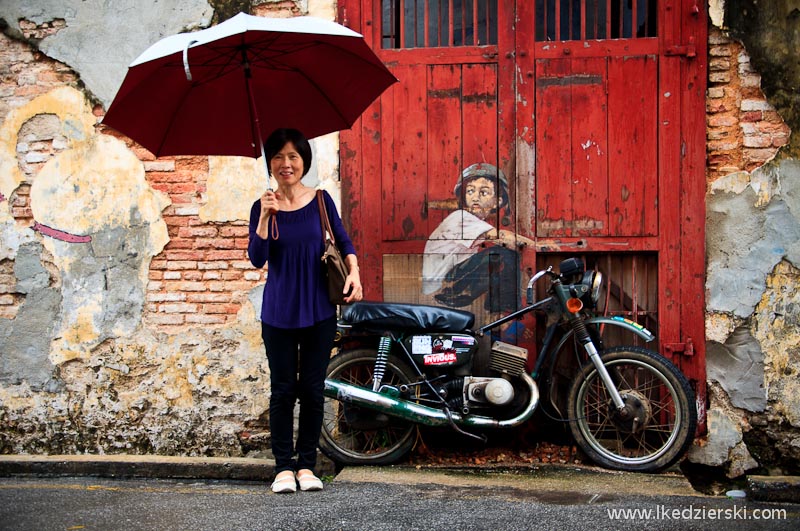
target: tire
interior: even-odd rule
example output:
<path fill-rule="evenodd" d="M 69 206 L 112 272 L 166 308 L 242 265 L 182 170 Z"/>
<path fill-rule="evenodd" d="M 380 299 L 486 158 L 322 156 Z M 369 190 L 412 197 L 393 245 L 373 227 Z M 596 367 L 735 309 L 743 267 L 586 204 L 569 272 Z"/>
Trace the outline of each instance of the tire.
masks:
<path fill-rule="evenodd" d="M 345 465 L 383 465 L 397 462 L 407 455 L 415 443 L 417 430 L 413 423 L 364 408 L 325 397 L 324 414 L 320 443 L 322 452 L 337 463 Z M 332 358 L 329 364 L 327 378 L 342 381 L 371 389 L 377 352 L 373 349 L 359 349 L 342 353 Z M 414 381 L 411 368 L 391 356 L 388 361 L 382 382 L 388 385 L 408 384 Z"/>
<path fill-rule="evenodd" d="M 607 468 L 630 471 L 653 472 L 668 467 L 680 459 L 691 444 L 695 433 L 697 418 L 694 394 L 687 380 L 673 364 L 655 352 L 640 347 L 620 346 L 603 351 L 601 358 L 622 397 L 633 413 L 633 418 L 623 419 L 617 412 L 594 365 L 590 363 L 586 364 L 570 385 L 568 397 L 568 411 L 571 431 L 578 445 L 593 461 Z"/>

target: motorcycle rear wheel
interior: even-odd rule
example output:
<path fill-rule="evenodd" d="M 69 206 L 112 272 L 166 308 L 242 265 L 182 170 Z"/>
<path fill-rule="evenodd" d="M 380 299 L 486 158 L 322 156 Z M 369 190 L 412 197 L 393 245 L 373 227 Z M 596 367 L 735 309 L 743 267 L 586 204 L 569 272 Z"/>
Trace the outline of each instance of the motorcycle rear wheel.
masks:
<path fill-rule="evenodd" d="M 413 423 L 326 397 L 324 407 L 324 415 L 320 442 L 321 451 L 335 462 L 346 465 L 384 465 L 399 461 L 411 450 L 416 439 L 416 427 Z M 334 356 L 329 363 L 327 378 L 372 389 L 376 350 L 357 349 Z M 411 383 L 413 379 L 411 368 L 395 358 L 390 356 L 381 384 L 396 386 Z"/>
<path fill-rule="evenodd" d="M 601 358 L 625 403 L 630 414 L 624 417 L 618 413 L 594 365 L 587 363 L 571 384 L 568 396 L 568 410 L 571 431 L 578 445 L 594 461 L 604 467 L 628 471 L 651 472 L 666 468 L 681 458 L 692 442 L 696 428 L 697 416 L 694 395 L 688 381 L 673 364 L 655 352 L 640 347 L 622 346 L 609 349 L 601 353 Z"/>

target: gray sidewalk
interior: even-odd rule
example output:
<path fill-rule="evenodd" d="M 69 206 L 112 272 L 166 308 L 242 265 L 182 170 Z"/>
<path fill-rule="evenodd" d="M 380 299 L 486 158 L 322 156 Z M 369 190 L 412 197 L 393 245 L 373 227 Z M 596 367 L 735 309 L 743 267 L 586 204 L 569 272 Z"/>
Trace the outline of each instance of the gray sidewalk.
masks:
<path fill-rule="evenodd" d="M 493 468 L 481 467 L 419 467 L 403 466 L 381 467 L 348 467 L 336 475 L 335 481 L 397 483 L 423 483 L 456 486 L 481 485 L 487 487 L 506 486 L 543 492 L 569 492 L 589 495 L 646 492 L 654 494 L 690 496 L 699 495 L 684 476 L 678 473 L 642 474 L 618 472 L 585 465 L 536 465 L 538 466 Z M 112 478 L 143 478 L 272 481 L 275 463 L 271 459 L 194 457 L 145 455 L 0 455 L 0 476 L 34 476 L 45 477 L 88 476 Z M 800 503 L 800 476 L 748 476 L 746 494 L 748 499 L 762 501 Z M 323 476 L 333 476 L 335 472 L 331 462 L 323 458 L 319 462 L 318 473 Z"/>

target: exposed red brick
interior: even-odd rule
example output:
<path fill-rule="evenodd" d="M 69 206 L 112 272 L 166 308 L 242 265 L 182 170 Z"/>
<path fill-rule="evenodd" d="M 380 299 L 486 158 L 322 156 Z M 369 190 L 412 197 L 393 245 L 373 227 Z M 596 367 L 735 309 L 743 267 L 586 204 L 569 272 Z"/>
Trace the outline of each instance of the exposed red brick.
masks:
<path fill-rule="evenodd" d="M 742 44 L 734 42 L 718 29 L 712 27 L 709 34 L 710 42 L 714 43 L 709 49 L 709 85 L 707 93 L 707 180 L 712 181 L 728 173 L 736 171 L 751 171 L 775 156 L 778 148 L 787 142 L 789 129 L 779 115 L 768 103 L 760 87 L 760 76 L 753 72 Z"/>
<path fill-rule="evenodd" d="M 212 303 L 208 304 L 203 304 L 203 313 L 210 314 L 234 314 L 238 313 L 241 308 L 241 304 L 232 303 L 228 304 L 217 304 Z"/>
<path fill-rule="evenodd" d="M 186 238 L 212 238 L 217 236 L 218 231 L 217 227 L 205 225 L 207 226 L 186 227 L 182 227 L 179 232 L 179 236 Z"/>
<path fill-rule="evenodd" d="M 206 260 L 241 260 L 246 259 L 246 254 L 244 251 L 236 250 L 218 250 L 216 251 L 208 251 L 206 255 Z"/>

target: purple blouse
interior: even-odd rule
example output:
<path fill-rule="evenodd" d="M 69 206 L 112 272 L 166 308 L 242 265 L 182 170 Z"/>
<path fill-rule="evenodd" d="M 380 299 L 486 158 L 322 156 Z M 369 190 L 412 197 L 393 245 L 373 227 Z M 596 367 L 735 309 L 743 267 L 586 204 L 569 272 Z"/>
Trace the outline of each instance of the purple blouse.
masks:
<path fill-rule="evenodd" d="M 262 322 L 278 328 L 305 328 L 335 315 L 336 307 L 329 301 L 321 261 L 323 245 L 319 206 L 315 197 L 309 204 L 295 211 L 280 211 L 276 214 L 279 236 L 277 240 L 273 240 L 271 231 L 266 241 L 256 234 L 260 213 L 260 200 L 256 200 L 252 206 L 250 215 L 248 255 L 253 266 L 260 269 L 268 261 L 268 277 L 264 288 L 261 316 Z M 322 192 L 336 242 L 343 255 L 356 254 L 355 249 L 344 227 L 331 197 L 327 192 Z"/>

